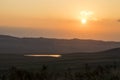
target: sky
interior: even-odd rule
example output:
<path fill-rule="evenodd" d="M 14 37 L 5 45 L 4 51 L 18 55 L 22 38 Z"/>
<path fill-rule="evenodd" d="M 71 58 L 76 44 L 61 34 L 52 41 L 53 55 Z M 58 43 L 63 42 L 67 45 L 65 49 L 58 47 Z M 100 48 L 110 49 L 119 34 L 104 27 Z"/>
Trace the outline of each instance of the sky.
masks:
<path fill-rule="evenodd" d="M 20 37 L 38 37 L 57 38 L 63 38 L 67 39 L 71 38 L 88 39 L 102 40 L 113 41 L 120 41 L 120 36 L 119 38 L 120 32 L 120 20 L 119 22 L 120 16 L 120 0 L 0 0 L 0 34 L 10 35 Z"/>

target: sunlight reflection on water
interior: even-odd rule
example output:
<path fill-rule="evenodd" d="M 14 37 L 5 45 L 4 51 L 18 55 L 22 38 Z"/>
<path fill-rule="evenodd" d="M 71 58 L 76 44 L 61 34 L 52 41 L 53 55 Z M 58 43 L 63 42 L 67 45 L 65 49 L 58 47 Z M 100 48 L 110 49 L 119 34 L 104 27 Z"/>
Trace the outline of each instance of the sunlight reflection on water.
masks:
<path fill-rule="evenodd" d="M 39 54 L 37 55 L 33 54 L 31 55 L 25 55 L 23 56 L 34 57 L 51 57 L 58 58 L 62 56 L 60 55 L 55 54 L 51 55 L 43 55 Z"/>

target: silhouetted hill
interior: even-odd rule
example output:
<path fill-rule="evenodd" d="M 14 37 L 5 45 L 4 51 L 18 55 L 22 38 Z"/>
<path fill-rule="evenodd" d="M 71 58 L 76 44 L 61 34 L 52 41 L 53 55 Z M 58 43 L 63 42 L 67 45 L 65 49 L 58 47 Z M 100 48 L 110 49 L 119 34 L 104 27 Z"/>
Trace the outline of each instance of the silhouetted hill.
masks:
<path fill-rule="evenodd" d="M 96 58 L 97 59 L 101 58 L 102 59 L 112 59 L 113 61 L 117 59 L 120 59 L 120 48 L 112 48 L 114 49 L 109 49 L 104 51 L 96 52 L 82 52 L 72 53 L 68 54 L 73 56 L 70 57 L 79 57 L 77 58 L 83 57 L 87 59 L 88 57 L 92 59 Z M 64 55 L 66 55 L 65 53 Z M 68 55 L 67 54 L 67 56 L 68 56 Z"/>
<path fill-rule="evenodd" d="M 73 39 L 60 39 L 44 38 L 19 38 L 6 35 L 0 35 L 0 53 L 68 53 L 85 52 L 90 52 L 103 51 L 109 49 L 120 47 L 120 42 L 109 42 L 105 41 L 89 40 Z"/>
<path fill-rule="evenodd" d="M 120 53 L 120 48 L 115 48 L 108 50 L 102 52 L 108 53 L 110 52 L 113 53 Z"/>
<path fill-rule="evenodd" d="M 115 48 L 113 49 L 112 49 L 100 52 L 99 53 L 105 54 L 105 55 L 113 57 L 120 57 L 120 48 Z"/>

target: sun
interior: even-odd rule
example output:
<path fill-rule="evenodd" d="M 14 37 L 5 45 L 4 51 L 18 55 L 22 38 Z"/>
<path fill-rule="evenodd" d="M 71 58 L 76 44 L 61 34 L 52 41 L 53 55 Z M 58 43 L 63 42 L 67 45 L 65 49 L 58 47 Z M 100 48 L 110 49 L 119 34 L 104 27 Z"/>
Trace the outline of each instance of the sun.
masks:
<path fill-rule="evenodd" d="M 80 20 L 82 24 L 85 24 L 89 21 L 93 19 L 93 12 L 91 11 L 81 11 L 80 14 Z"/>
<path fill-rule="evenodd" d="M 81 19 L 81 23 L 84 24 L 88 23 L 87 22 L 87 19 Z"/>

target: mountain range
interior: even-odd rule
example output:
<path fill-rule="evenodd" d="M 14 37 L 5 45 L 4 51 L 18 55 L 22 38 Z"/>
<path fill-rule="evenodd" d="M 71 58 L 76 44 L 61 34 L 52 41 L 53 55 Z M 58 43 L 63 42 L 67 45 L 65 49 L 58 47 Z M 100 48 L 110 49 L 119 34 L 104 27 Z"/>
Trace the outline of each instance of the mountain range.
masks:
<path fill-rule="evenodd" d="M 32 38 L 26 37 L 28 38 L 23 38 L 15 37 L 7 35 L 0 35 L 0 53 L 22 53 L 20 54 L 25 53 L 23 54 L 28 53 L 43 53 L 41 54 L 46 53 L 58 53 L 60 54 L 69 53 L 86 52 L 98 52 L 103 51 L 114 48 L 119 48 L 120 46 L 120 42 L 108 41 L 93 40 L 77 39 L 63 39 L 47 38 L 42 38 L 44 37 L 36 38 Z"/>

